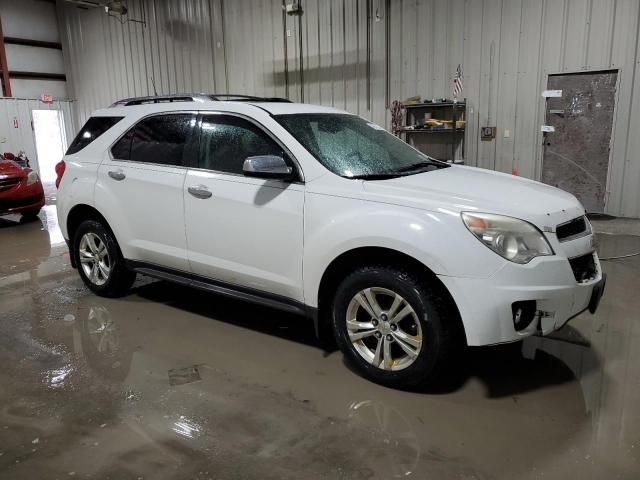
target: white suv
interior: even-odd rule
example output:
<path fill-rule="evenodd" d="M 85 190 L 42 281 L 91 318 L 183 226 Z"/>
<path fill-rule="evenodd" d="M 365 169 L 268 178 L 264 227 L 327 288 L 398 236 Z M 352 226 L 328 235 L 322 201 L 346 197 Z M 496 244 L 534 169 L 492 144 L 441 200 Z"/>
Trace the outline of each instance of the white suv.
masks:
<path fill-rule="evenodd" d="M 594 249 L 592 231 L 582 206 L 571 194 L 530 180 L 476 168 L 452 165 L 429 158 L 369 121 L 332 108 L 243 96 L 184 95 L 127 99 L 93 113 L 58 166 L 58 221 L 70 248 L 72 263 L 89 289 L 101 296 L 125 295 L 139 273 L 313 317 L 317 333 L 331 329 L 341 350 L 366 377 L 386 385 L 407 387 L 433 379 L 457 344 L 484 345 L 517 341 L 533 334 L 549 334 L 586 309 L 595 312 L 606 282 Z"/>

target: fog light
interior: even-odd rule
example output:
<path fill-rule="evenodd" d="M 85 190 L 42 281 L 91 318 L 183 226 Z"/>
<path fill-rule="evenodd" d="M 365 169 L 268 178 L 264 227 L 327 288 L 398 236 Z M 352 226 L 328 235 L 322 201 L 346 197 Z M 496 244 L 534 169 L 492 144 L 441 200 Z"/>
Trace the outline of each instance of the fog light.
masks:
<path fill-rule="evenodd" d="M 537 309 L 535 300 L 529 300 L 525 301 L 520 301 L 512 303 L 512 312 L 515 331 L 521 331 L 530 326 L 530 325 L 536 317 L 536 313 Z"/>

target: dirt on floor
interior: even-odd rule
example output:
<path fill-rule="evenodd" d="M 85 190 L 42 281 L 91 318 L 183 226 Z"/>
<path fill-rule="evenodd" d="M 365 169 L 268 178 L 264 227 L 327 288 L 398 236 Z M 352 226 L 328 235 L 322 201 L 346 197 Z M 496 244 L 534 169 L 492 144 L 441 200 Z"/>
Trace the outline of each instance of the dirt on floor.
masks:
<path fill-rule="evenodd" d="M 0 479 L 382 479 L 405 478 L 428 479 L 639 479 L 640 471 L 640 257 L 603 262 L 610 279 L 597 315 L 583 314 L 549 338 L 532 337 L 520 344 L 466 350 L 445 381 L 424 392 L 405 392 L 383 388 L 356 376 L 337 351 L 317 342 L 308 320 L 213 295 L 143 278 L 138 280 L 130 295 L 121 299 L 103 299 L 90 294 L 69 264 L 67 248 L 56 224 L 55 205 L 49 204 L 36 222 L 24 223 L 18 216 L 0 219 Z M 599 247 L 613 252 L 636 247 L 603 235 Z"/>

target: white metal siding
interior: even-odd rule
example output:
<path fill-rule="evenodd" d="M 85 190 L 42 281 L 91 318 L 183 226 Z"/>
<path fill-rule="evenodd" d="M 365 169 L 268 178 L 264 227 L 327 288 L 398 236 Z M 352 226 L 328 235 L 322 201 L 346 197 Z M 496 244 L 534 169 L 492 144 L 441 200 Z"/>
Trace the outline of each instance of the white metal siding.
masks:
<path fill-rule="evenodd" d="M 420 94 L 423 98 L 451 97 L 452 76 L 458 64 L 462 64 L 468 108 L 466 140 L 467 163 L 539 179 L 542 155 L 540 126 L 544 118 L 544 101 L 541 96 L 548 74 L 619 68 L 619 82 L 608 186 L 607 213 L 640 218 L 640 82 L 638 36 L 640 4 L 637 0 L 388 0 L 390 18 L 386 19 L 386 0 L 303 0 L 302 30 L 296 17 L 283 17 L 281 0 L 198 0 L 180 1 L 129 0 L 130 18 L 147 18 L 147 28 L 134 22 L 122 25 L 99 10 L 82 10 L 59 1 L 68 75 L 76 100 L 77 126 L 93 111 L 121 97 L 153 93 L 152 76 L 159 94 L 198 90 L 283 96 L 343 108 L 389 126 L 388 101 Z M 480 126 L 497 126 L 498 137 L 489 143 L 479 141 Z M 303 85 L 299 69 L 299 34 L 302 38 Z M 367 23 L 371 29 L 369 67 L 367 63 Z M 385 21 L 390 21 L 388 45 Z M 504 129 L 511 130 L 510 138 L 504 138 Z"/>
<path fill-rule="evenodd" d="M 54 101 L 47 105 L 38 100 L 32 99 L 0 98 L 0 140 L 7 138 L 5 143 L 0 143 L 0 151 L 17 154 L 20 150 L 24 150 L 30 160 L 30 165 L 39 172 L 34 133 L 32 126 L 32 110 L 60 110 L 63 114 L 67 144 L 71 143 L 76 133 L 77 127 L 72 123 L 71 103 L 67 101 Z M 18 123 L 18 127 L 14 128 L 14 118 Z"/>
<path fill-rule="evenodd" d="M 3 32 L 6 37 L 13 37 L 52 42 L 60 42 L 55 4 L 33 0 L 24 0 L 18 1 L 0 0 L 0 14 Z M 7 44 L 6 49 L 7 62 L 10 71 L 20 71 L 64 74 L 63 54 L 59 49 Z M 47 80 L 21 79 L 11 78 L 12 96 L 19 98 L 39 98 L 41 94 L 49 94 L 58 99 L 64 99 L 68 98 L 66 82 L 62 80 Z"/>

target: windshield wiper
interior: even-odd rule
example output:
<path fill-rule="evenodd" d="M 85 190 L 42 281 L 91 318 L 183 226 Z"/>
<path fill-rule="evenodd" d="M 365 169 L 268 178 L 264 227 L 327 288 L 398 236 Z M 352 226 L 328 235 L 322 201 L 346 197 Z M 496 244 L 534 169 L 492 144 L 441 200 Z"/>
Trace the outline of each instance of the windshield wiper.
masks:
<path fill-rule="evenodd" d="M 352 179 L 375 180 L 379 180 L 395 178 L 423 170 L 429 167 L 434 167 L 437 169 L 444 168 L 449 166 L 447 163 L 435 160 L 426 160 L 413 164 L 388 172 L 344 176 L 344 178 Z"/>
<path fill-rule="evenodd" d="M 448 166 L 446 163 L 433 160 L 429 160 L 427 161 L 423 161 L 400 168 L 394 171 L 400 173 L 404 173 L 413 171 L 417 170 L 421 170 L 429 167 L 442 168 Z"/>
<path fill-rule="evenodd" d="M 379 173 L 365 174 L 348 176 L 344 176 L 344 178 L 351 179 L 374 180 L 381 180 L 395 178 L 399 176 L 399 174 L 394 172 L 395 173 Z"/>

